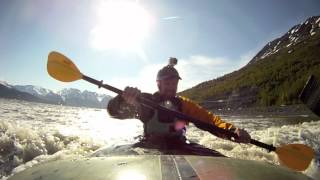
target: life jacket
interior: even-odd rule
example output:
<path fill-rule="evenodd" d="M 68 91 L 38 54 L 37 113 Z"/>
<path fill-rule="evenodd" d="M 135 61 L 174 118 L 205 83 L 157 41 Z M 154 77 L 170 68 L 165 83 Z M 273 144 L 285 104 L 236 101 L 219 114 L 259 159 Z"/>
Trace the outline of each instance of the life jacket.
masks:
<path fill-rule="evenodd" d="M 171 137 L 180 138 L 185 136 L 186 129 L 185 124 L 186 126 L 186 122 L 182 120 L 179 120 L 172 115 L 160 110 L 154 110 L 152 114 L 149 117 L 144 123 L 144 133 L 146 137 L 151 136 L 167 137 Z M 160 98 L 157 94 L 154 94 L 154 101 L 158 103 L 158 104 L 166 107 L 167 108 L 181 112 L 182 108 L 181 98 L 175 97 L 169 100 L 164 100 Z"/>

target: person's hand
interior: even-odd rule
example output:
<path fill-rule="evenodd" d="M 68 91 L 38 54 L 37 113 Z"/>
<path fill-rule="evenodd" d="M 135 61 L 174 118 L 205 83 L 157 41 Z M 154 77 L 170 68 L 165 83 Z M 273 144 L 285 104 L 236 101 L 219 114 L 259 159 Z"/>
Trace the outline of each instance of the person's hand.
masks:
<path fill-rule="evenodd" d="M 139 89 L 131 87 L 126 87 L 121 96 L 122 96 L 122 97 L 128 104 L 137 105 L 138 101 L 137 102 L 137 98 L 141 93 L 141 91 Z"/>
<path fill-rule="evenodd" d="M 247 131 L 243 129 L 237 128 L 235 128 L 237 129 L 233 132 L 238 135 L 237 139 L 236 137 L 234 141 L 240 143 L 250 143 L 251 137 Z"/>

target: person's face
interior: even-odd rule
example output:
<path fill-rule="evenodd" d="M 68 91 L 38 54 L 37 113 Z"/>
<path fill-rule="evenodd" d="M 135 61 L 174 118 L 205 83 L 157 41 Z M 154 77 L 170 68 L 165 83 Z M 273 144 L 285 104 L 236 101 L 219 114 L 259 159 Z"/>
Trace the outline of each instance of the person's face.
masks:
<path fill-rule="evenodd" d="M 176 96 L 177 88 L 179 80 L 178 78 L 169 78 L 171 79 L 166 79 L 157 81 L 158 86 L 160 95 L 166 98 L 171 98 Z"/>

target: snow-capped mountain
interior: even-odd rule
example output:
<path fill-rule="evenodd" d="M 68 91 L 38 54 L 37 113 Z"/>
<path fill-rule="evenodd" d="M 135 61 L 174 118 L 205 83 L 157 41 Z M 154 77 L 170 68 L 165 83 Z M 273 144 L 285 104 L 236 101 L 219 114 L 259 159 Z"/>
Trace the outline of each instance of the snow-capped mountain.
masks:
<path fill-rule="evenodd" d="M 24 92 L 19 91 L 13 88 L 14 87 L 6 82 L 2 81 L 0 83 L 0 97 L 14 99 L 24 100 L 29 101 L 40 102 L 44 103 L 48 103 L 47 101 L 31 94 Z"/>
<path fill-rule="evenodd" d="M 207 108 L 215 110 L 222 109 L 236 109 L 250 107 L 288 105 L 300 103 L 299 95 L 311 73 L 320 79 L 320 16 L 313 16 L 299 24 L 293 26 L 280 37 L 267 43 L 247 65 L 233 72 L 211 80 L 203 82 L 178 94 L 197 101 Z"/>
<path fill-rule="evenodd" d="M 291 53 L 295 50 L 292 47 L 298 44 L 302 43 L 306 43 L 305 40 L 315 35 L 320 32 L 320 16 L 314 16 L 307 19 L 307 20 L 300 24 L 294 26 L 285 34 L 281 37 L 274 40 L 270 42 L 252 59 L 249 64 L 265 58 L 269 56 L 277 53 L 281 50 L 287 48 L 289 48 L 287 53 Z"/>
<path fill-rule="evenodd" d="M 12 86 L 16 89 L 22 92 L 24 92 L 37 96 L 45 96 L 50 93 L 54 93 L 51 90 L 43 88 L 38 86 L 28 85 L 14 85 L 16 86 Z"/>
<path fill-rule="evenodd" d="M 82 92 L 80 90 L 72 88 L 68 88 L 70 89 L 64 89 L 58 92 L 58 93 L 67 105 L 76 106 L 87 106 L 99 108 L 104 108 L 106 107 L 108 102 L 112 97 L 107 95 L 99 94 L 95 92 L 91 92 L 86 90 Z"/>
<path fill-rule="evenodd" d="M 13 87 L 6 82 L 7 81 L 1 81 L 0 79 L 0 85 L 2 85 L 8 88 L 12 88 Z"/>
<path fill-rule="evenodd" d="M 45 100 L 50 103 L 55 104 L 64 104 L 64 103 L 61 97 L 57 94 L 56 94 L 51 90 L 37 86 L 29 85 L 17 85 L 13 86 L 13 88 L 19 91 L 31 94 L 32 95 L 40 98 Z"/>
<path fill-rule="evenodd" d="M 80 99 L 82 98 L 81 93 L 81 91 L 77 89 L 71 88 L 66 89 L 68 88 L 64 89 L 60 91 L 57 92 L 57 94 L 59 94 L 65 102 L 67 99 L 71 99 L 76 98 Z"/>
<path fill-rule="evenodd" d="M 106 108 L 107 104 L 112 97 L 107 95 L 95 93 L 96 92 L 85 91 L 81 92 L 80 90 L 72 88 L 62 90 L 57 93 L 55 93 L 51 90 L 37 86 L 29 85 L 11 85 L 4 81 L 0 81 L 0 97 L 11 98 L 21 99 L 23 100 L 41 102 L 53 104 L 60 104 L 72 106 L 94 107 L 95 108 Z"/>

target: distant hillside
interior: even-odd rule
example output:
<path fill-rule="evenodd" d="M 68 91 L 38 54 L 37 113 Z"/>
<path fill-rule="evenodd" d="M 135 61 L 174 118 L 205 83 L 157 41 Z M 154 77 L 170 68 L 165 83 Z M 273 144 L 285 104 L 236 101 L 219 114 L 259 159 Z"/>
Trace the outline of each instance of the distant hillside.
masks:
<path fill-rule="evenodd" d="M 48 103 L 44 100 L 39 98 L 28 93 L 22 92 L 19 91 L 14 89 L 11 87 L 0 83 L 0 97 L 7 98 L 13 99 L 11 98 L 22 100 L 37 102 Z"/>
<path fill-rule="evenodd" d="M 44 88 L 31 85 L 16 85 L 12 87 L 19 91 L 31 94 L 32 95 L 44 100 L 48 103 L 53 104 L 62 104 L 64 105 L 65 103 L 62 98 L 62 97 L 50 90 Z"/>
<path fill-rule="evenodd" d="M 212 109 L 225 108 L 230 108 L 247 107 L 259 105 L 266 106 L 274 105 L 291 104 L 299 103 L 298 96 L 303 87 L 305 82 L 310 74 L 313 74 L 320 79 L 320 16 L 316 16 L 308 19 L 304 22 L 292 28 L 281 37 L 274 40 L 269 43 L 244 67 L 236 71 L 218 78 L 200 84 L 190 89 L 184 91 L 179 93 L 201 103 L 205 106 Z"/>
<path fill-rule="evenodd" d="M 48 89 L 36 86 L 30 85 L 11 85 L 6 82 L 0 81 L 0 97 L 5 98 L 15 99 L 52 104 L 59 104 L 71 106 L 89 107 L 96 108 L 105 108 L 112 97 L 107 95 L 102 94 L 98 94 L 94 92 L 85 91 L 81 92 L 80 90 L 76 89 L 64 89 L 56 93 Z"/>
<path fill-rule="evenodd" d="M 99 108 L 106 108 L 109 101 L 112 97 L 111 96 L 98 94 L 94 92 L 85 91 L 81 92 L 80 90 L 72 88 L 68 89 L 64 89 L 58 92 L 58 93 L 63 100 L 63 101 L 66 105 L 73 106 L 81 106 Z"/>

